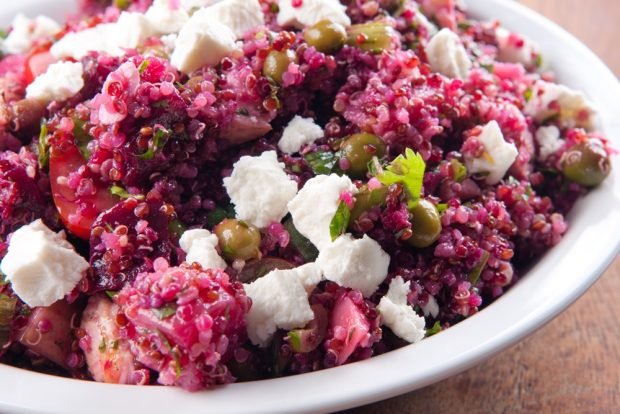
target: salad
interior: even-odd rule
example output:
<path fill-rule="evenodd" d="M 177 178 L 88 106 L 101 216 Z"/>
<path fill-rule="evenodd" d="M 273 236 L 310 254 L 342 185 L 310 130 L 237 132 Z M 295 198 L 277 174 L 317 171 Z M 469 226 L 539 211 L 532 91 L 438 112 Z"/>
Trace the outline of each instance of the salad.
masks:
<path fill-rule="evenodd" d="M 61 24 L 46 16 L 16 16 L 0 42 L 0 361 L 22 368 L 107 383 L 176 385 L 192 392 L 222 384 L 299 374 L 363 360 L 420 341 L 478 313 L 515 284 L 535 260 L 560 241 L 568 226 L 564 216 L 578 199 L 610 175 L 612 150 L 606 138 L 596 131 L 596 109 L 583 94 L 555 82 L 535 42 L 510 31 L 496 21 L 477 21 L 468 16 L 465 4 L 449 0 L 79 0 L 79 12 Z"/>

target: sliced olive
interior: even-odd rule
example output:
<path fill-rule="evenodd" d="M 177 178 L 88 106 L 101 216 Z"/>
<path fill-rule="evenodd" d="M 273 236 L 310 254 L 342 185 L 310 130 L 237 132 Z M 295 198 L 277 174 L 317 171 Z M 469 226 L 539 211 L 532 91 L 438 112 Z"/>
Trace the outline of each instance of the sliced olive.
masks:
<path fill-rule="evenodd" d="M 410 210 L 411 216 L 413 235 L 406 241 L 411 245 L 418 248 L 424 248 L 430 246 L 439 238 L 442 228 L 440 216 L 434 204 L 425 199 L 420 199 L 418 203 Z"/>
<path fill-rule="evenodd" d="M 265 257 L 260 259 L 248 262 L 241 271 L 238 276 L 238 280 L 243 283 L 250 283 L 272 271 L 278 269 L 283 270 L 295 268 L 295 265 L 288 261 L 280 258 L 272 257 Z"/>
<path fill-rule="evenodd" d="M 290 344 L 294 352 L 307 353 L 316 349 L 322 342 L 326 334 L 328 323 L 328 314 L 326 309 L 320 304 L 316 304 L 311 306 L 315 318 L 307 324 L 303 329 L 297 329 L 289 331 L 287 335 Z"/>
<path fill-rule="evenodd" d="M 368 164 L 374 156 L 381 158 L 385 155 L 386 146 L 383 140 L 375 135 L 366 133 L 359 133 L 350 136 L 343 142 L 341 147 L 342 151 L 342 156 L 348 161 L 348 165 L 345 171 L 348 175 L 354 178 L 363 178 L 366 174 L 368 170 Z"/>
<path fill-rule="evenodd" d="M 278 84 L 282 83 L 283 74 L 287 71 L 290 64 L 296 61 L 296 55 L 292 50 L 278 51 L 272 50 L 266 57 L 263 67 L 263 74 Z"/>
<path fill-rule="evenodd" d="M 382 22 L 372 22 L 370 23 L 359 24 L 349 27 L 347 35 L 347 44 L 361 49 L 367 52 L 380 53 L 384 50 L 389 50 L 394 36 L 394 32 L 391 26 Z"/>
<path fill-rule="evenodd" d="M 336 52 L 342 48 L 346 40 L 347 36 L 345 28 L 340 24 L 327 20 L 322 20 L 317 23 L 309 27 L 304 30 L 304 39 L 309 45 L 314 47 L 319 51 L 323 53 L 331 54 Z"/>
<path fill-rule="evenodd" d="M 370 191 L 367 187 L 363 187 L 355 196 L 355 203 L 353 209 L 352 209 L 349 223 L 352 224 L 364 213 L 375 207 L 380 206 L 384 204 L 388 193 L 388 187 L 381 187 Z"/>
<path fill-rule="evenodd" d="M 609 174 L 611 169 L 611 163 L 608 155 L 599 140 L 589 140 L 577 144 L 566 151 L 563 155 L 560 162 L 562 171 L 566 178 L 581 185 L 591 187 L 596 186 L 602 182 Z"/>
<path fill-rule="evenodd" d="M 234 219 L 225 219 L 213 229 L 218 238 L 220 248 L 225 258 L 231 260 L 239 259 L 244 260 L 256 259 L 260 257 L 260 246 L 261 238 L 260 231 L 255 227 L 243 221 Z"/>

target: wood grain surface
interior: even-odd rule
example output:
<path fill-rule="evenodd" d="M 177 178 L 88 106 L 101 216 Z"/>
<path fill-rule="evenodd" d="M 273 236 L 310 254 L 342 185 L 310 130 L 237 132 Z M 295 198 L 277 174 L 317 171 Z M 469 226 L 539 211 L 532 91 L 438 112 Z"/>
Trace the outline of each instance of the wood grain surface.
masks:
<path fill-rule="evenodd" d="M 408 414 L 463 413 L 471 414 L 506 413 L 620 414 L 620 258 L 617 258 L 600 280 L 572 306 L 554 320 L 524 341 L 471 370 L 426 388 L 396 398 L 348 411 L 352 413 Z M 577 36 L 600 56 L 616 74 L 620 76 L 620 0 L 522 0 L 523 3 L 549 17 Z M 618 210 L 620 215 L 620 206 L 609 206 Z"/>

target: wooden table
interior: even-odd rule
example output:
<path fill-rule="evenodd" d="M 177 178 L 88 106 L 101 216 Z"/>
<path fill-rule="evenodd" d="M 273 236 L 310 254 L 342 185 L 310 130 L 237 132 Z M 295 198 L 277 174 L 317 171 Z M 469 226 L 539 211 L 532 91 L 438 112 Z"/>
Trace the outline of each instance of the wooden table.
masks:
<path fill-rule="evenodd" d="M 357 413 L 467 414 L 522 413 L 559 413 L 564 414 L 581 413 L 604 414 L 620 413 L 620 258 L 617 258 L 600 280 L 582 297 L 564 313 L 524 341 L 477 367 L 442 382 L 405 395 L 350 411 Z M 521 0 L 527 5 L 546 15 L 576 35 L 604 59 L 616 74 L 620 76 L 620 0 Z M 616 209 L 620 212 L 620 206 L 609 206 Z M 620 166 L 616 159 L 616 169 Z"/>

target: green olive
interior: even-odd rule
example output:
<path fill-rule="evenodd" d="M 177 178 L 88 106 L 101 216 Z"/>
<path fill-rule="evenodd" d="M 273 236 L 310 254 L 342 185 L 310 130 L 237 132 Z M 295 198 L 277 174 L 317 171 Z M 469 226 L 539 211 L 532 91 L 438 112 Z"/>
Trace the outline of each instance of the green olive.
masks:
<path fill-rule="evenodd" d="M 363 178 L 366 174 L 368 170 L 368 164 L 374 156 L 381 158 L 385 155 L 386 146 L 383 140 L 375 135 L 366 133 L 358 133 L 350 136 L 343 142 L 341 147 L 342 151 L 342 157 L 346 159 L 350 164 L 346 170 L 347 175 L 356 178 Z"/>
<path fill-rule="evenodd" d="M 384 204 L 388 193 L 388 187 L 381 187 L 370 191 L 367 187 L 362 187 L 359 192 L 355 196 L 355 203 L 351 212 L 349 224 L 353 224 L 364 213 L 375 207 L 380 206 Z"/>
<path fill-rule="evenodd" d="M 263 67 L 263 74 L 278 84 L 282 83 L 283 74 L 287 71 L 290 64 L 296 62 L 296 56 L 294 52 L 288 49 L 284 51 L 276 51 L 274 50 L 269 53 L 266 58 Z"/>
<path fill-rule="evenodd" d="M 590 140 L 576 144 L 566 151 L 563 155 L 560 162 L 562 171 L 565 177 L 569 180 L 588 187 L 594 187 L 601 183 L 609 174 L 611 169 L 611 165 L 609 157 L 602 145 L 598 140 Z"/>
<path fill-rule="evenodd" d="M 342 25 L 333 22 L 329 20 L 322 20 L 317 23 L 305 29 L 303 33 L 304 34 L 304 38 L 308 45 L 312 46 L 322 53 L 331 54 L 336 52 L 342 48 L 346 40 L 347 36 L 345 29 Z"/>
<path fill-rule="evenodd" d="M 379 53 L 390 48 L 393 39 L 395 35 L 391 26 L 382 22 L 372 22 L 361 24 L 353 25 L 348 29 L 347 40 L 347 44 L 361 49 L 366 52 Z"/>
<path fill-rule="evenodd" d="M 260 231 L 255 227 L 243 221 L 234 219 L 225 219 L 214 228 L 214 232 L 218 238 L 220 248 L 225 258 L 229 260 L 233 260 L 237 259 L 246 260 L 254 259 L 260 257 L 260 248 L 261 238 Z"/>
<path fill-rule="evenodd" d="M 439 212 L 433 203 L 424 199 L 420 199 L 418 203 L 410 210 L 411 216 L 413 235 L 406 241 L 411 245 L 418 248 L 424 248 L 430 246 L 439 238 L 442 228 Z"/>

